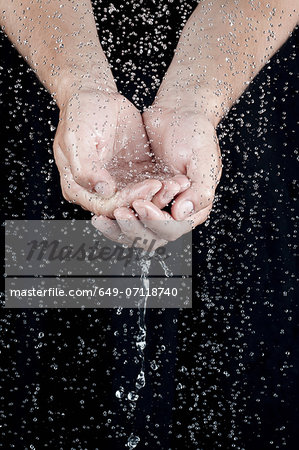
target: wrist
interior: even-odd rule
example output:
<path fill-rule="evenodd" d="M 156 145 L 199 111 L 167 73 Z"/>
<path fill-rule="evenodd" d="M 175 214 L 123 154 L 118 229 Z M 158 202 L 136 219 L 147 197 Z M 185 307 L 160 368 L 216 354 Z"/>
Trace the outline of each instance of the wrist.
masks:
<path fill-rule="evenodd" d="M 204 116 L 216 127 L 228 111 L 227 100 L 220 91 L 213 89 L 209 86 L 205 86 L 200 84 L 180 79 L 179 82 L 170 83 L 164 81 L 159 90 L 155 99 L 153 106 L 175 110 L 183 109 L 192 111 Z"/>
<path fill-rule="evenodd" d="M 103 69 L 96 65 L 84 71 L 75 67 L 73 68 L 64 69 L 59 75 L 57 82 L 52 91 L 53 96 L 60 110 L 64 104 L 66 104 L 69 98 L 76 92 L 86 90 L 90 90 L 110 92 L 117 92 L 117 88 L 111 71 L 109 67 Z"/>
<path fill-rule="evenodd" d="M 234 95 L 233 88 L 227 81 L 218 79 L 216 71 L 212 76 L 208 74 L 206 65 L 194 65 L 190 57 L 187 62 L 182 59 L 178 59 L 178 55 L 176 55 L 166 74 L 158 92 L 155 102 L 162 103 L 166 102 L 172 104 L 172 107 L 178 107 L 182 104 L 189 104 L 191 109 L 195 109 L 209 117 L 210 121 L 217 126 L 224 116 L 226 115 L 233 103 Z"/>

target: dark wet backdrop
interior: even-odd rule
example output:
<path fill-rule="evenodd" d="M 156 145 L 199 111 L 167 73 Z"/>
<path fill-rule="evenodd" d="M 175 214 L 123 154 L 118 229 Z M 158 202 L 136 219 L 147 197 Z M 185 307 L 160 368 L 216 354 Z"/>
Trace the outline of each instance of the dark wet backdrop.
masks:
<path fill-rule="evenodd" d="M 148 339 L 146 350 L 146 385 L 140 395 L 133 418 L 126 419 L 129 402 L 115 397 L 115 391 L 122 385 L 127 393 L 134 384 L 139 368 L 134 337 L 137 331 L 137 312 L 123 311 L 120 316 L 111 310 L 46 310 L 1 310 L 1 424 L 3 448 L 58 449 L 123 449 L 130 433 L 141 437 L 139 449 L 293 449 L 298 448 L 298 352 L 298 302 L 295 295 L 295 252 L 296 230 L 295 212 L 298 139 L 296 124 L 298 113 L 296 42 L 298 35 L 296 31 L 254 81 L 249 89 L 218 128 L 224 160 L 224 170 L 214 210 L 208 223 L 195 231 L 193 238 L 193 273 L 194 293 L 193 310 L 148 310 L 146 316 Z M 1 163 L 5 171 L 2 181 L 3 219 L 89 218 L 89 214 L 65 202 L 60 193 L 59 180 L 51 148 L 58 117 L 57 107 L 3 35 L 0 39 L 0 109 Z M 132 2 L 113 11 L 109 2 L 98 2 L 95 6 L 102 41 L 123 93 L 141 108 L 151 103 L 162 76 L 171 59 L 183 23 L 197 3 L 176 1 L 160 2 Z"/>

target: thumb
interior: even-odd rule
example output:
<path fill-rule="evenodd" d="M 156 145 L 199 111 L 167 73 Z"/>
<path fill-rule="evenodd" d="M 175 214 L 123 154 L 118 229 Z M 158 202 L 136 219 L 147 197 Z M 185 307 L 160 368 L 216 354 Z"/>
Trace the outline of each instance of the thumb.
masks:
<path fill-rule="evenodd" d="M 104 198 L 109 198 L 116 192 L 116 185 L 114 180 L 110 173 L 104 166 L 111 160 L 113 153 L 113 140 L 109 139 L 106 143 L 97 137 L 89 135 L 91 131 L 82 129 L 80 135 L 69 135 L 66 140 L 64 152 L 69 158 L 71 171 L 75 182 L 91 192 L 96 192 Z"/>
<path fill-rule="evenodd" d="M 206 208 L 212 204 L 215 195 L 215 191 L 221 175 L 221 157 L 218 144 L 216 150 L 204 148 L 198 150 L 197 155 L 193 154 L 191 159 L 187 164 L 186 168 L 187 168 L 186 174 L 191 182 L 191 186 L 177 197 L 171 209 L 172 216 L 177 220 L 183 220 L 192 215 Z"/>

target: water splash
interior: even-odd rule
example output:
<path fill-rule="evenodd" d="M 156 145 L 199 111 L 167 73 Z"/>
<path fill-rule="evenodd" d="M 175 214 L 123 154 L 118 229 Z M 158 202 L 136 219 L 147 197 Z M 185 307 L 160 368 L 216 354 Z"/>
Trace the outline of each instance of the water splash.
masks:
<path fill-rule="evenodd" d="M 173 275 L 173 273 L 167 265 L 165 261 L 161 255 L 157 254 L 155 256 L 163 270 L 164 270 L 164 274 L 166 278 L 174 276 Z"/>
<path fill-rule="evenodd" d="M 140 442 L 140 438 L 139 437 L 132 434 L 131 434 L 126 445 L 129 449 L 133 449 L 137 447 L 138 443 Z"/>

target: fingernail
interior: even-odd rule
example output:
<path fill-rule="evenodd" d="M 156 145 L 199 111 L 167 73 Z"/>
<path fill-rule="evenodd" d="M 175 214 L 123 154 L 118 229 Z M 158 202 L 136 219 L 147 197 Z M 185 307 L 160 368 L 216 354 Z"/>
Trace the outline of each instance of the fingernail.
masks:
<path fill-rule="evenodd" d="M 190 201 L 185 201 L 181 206 L 179 212 L 179 216 L 181 220 L 182 220 L 190 215 L 194 210 L 194 206 L 192 202 Z"/>
<path fill-rule="evenodd" d="M 122 216 L 124 215 L 118 214 L 114 216 L 116 217 L 116 218 L 124 229 L 131 229 L 132 217 Z"/>
<path fill-rule="evenodd" d="M 151 188 L 153 189 L 148 193 L 147 199 L 150 200 L 151 200 L 156 193 L 159 192 L 162 186 L 162 183 L 161 182 L 157 182 L 160 184 L 157 184 L 155 188 Z"/>
<path fill-rule="evenodd" d="M 124 221 L 130 218 L 132 218 L 125 213 L 127 212 L 115 210 L 113 214 L 114 214 L 114 217 L 118 220 L 122 220 Z"/>
<path fill-rule="evenodd" d="M 165 193 L 164 191 L 163 198 L 165 200 L 169 200 L 173 198 L 174 194 L 173 192 L 166 191 Z"/>
<path fill-rule="evenodd" d="M 97 228 L 99 222 L 101 222 L 104 218 L 105 217 L 101 215 L 99 216 L 94 215 L 91 220 L 92 225 L 96 228 Z"/>
<path fill-rule="evenodd" d="M 184 184 L 180 187 L 185 190 L 186 189 L 191 186 L 191 182 L 188 180 L 184 183 L 186 184 Z"/>
<path fill-rule="evenodd" d="M 151 201 L 154 196 L 160 189 L 157 190 L 149 192 L 145 199 L 149 201 Z"/>
<path fill-rule="evenodd" d="M 94 188 L 97 193 L 102 194 L 107 194 L 109 188 L 109 184 L 108 183 L 103 181 L 104 182 L 98 182 L 95 187 L 96 188 Z"/>
<path fill-rule="evenodd" d="M 181 189 L 185 189 L 184 190 L 189 187 L 190 187 L 191 183 L 187 178 L 185 175 L 182 175 L 178 174 L 173 177 L 178 184 L 180 185 Z"/>
<path fill-rule="evenodd" d="M 147 212 L 145 208 L 141 206 L 137 206 L 133 205 L 135 210 L 140 217 L 142 218 L 146 218 L 147 214 Z"/>

